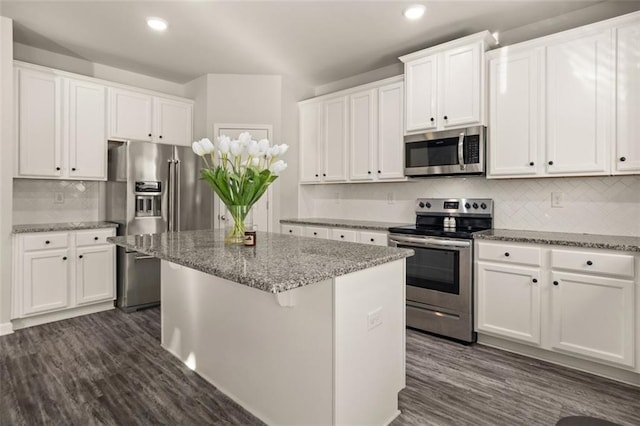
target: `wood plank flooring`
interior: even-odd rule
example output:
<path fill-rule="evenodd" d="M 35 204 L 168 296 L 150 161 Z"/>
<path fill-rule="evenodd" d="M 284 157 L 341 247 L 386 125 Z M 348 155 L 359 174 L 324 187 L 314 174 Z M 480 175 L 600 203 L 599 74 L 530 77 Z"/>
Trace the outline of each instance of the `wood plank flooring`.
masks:
<path fill-rule="evenodd" d="M 0 337 L 0 425 L 193 425 L 256 425 L 262 423 L 183 365 L 159 346 L 160 330 L 160 310 L 155 308 L 129 314 L 116 310 L 21 330 L 12 335 Z M 392 425 L 554 425 L 562 417 L 572 415 L 592 415 L 626 426 L 640 426 L 640 389 L 521 356 L 478 345 L 465 346 L 415 331 L 407 330 L 407 388 L 400 393 L 401 414 Z"/>

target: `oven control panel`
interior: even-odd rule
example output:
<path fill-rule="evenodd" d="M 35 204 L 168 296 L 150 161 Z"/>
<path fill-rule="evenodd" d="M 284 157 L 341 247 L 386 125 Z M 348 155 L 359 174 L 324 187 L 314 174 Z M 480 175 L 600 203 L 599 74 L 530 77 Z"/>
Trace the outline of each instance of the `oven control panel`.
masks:
<path fill-rule="evenodd" d="M 452 198 L 441 199 L 432 198 L 416 199 L 416 213 L 421 214 L 433 214 L 456 215 L 493 215 L 493 200 L 480 198 L 477 199 L 465 198 L 456 199 Z"/>

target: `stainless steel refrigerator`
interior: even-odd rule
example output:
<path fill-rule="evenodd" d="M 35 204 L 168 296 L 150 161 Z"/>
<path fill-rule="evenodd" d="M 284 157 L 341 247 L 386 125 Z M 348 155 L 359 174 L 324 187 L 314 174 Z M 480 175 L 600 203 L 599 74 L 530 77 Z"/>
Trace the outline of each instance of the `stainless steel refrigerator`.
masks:
<path fill-rule="evenodd" d="M 106 186 L 106 219 L 118 223 L 118 235 L 140 235 L 175 231 L 209 229 L 213 227 L 213 191 L 199 178 L 200 160 L 190 148 L 136 141 L 120 142 L 110 141 L 108 151 L 108 180 Z M 117 252 L 117 303 L 120 308 L 129 311 L 156 305 L 160 302 L 160 260 L 118 247 Z"/>

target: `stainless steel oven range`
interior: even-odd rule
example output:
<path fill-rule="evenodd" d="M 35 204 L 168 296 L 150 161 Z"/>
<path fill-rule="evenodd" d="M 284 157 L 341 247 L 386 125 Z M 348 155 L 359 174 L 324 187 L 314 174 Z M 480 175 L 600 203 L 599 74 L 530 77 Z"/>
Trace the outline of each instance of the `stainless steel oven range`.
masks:
<path fill-rule="evenodd" d="M 493 201 L 489 199 L 417 199 L 416 204 L 416 225 L 389 228 L 388 242 L 390 246 L 412 248 L 416 254 L 406 260 L 406 322 L 407 326 L 467 342 L 474 342 L 476 338 L 473 325 L 473 232 L 492 228 L 493 210 Z"/>

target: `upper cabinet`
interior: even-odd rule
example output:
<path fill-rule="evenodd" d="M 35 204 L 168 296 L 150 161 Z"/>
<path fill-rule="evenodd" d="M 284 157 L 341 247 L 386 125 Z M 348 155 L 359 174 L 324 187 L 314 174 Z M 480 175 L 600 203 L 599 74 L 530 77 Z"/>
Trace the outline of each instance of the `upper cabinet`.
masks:
<path fill-rule="evenodd" d="M 193 112 L 193 102 L 189 101 L 149 95 L 145 93 L 115 88 L 109 88 L 110 111 L 109 118 L 109 138 L 117 140 L 131 140 L 146 141 L 176 145 L 190 146 L 192 142 Z"/>
<path fill-rule="evenodd" d="M 407 55 L 400 58 L 405 64 L 405 111 L 406 115 L 405 134 L 430 130 L 440 130 L 486 124 L 484 111 L 485 93 L 484 52 L 497 43 L 490 33 L 486 31 L 480 33 Z"/>
<path fill-rule="evenodd" d="M 300 183 L 325 183 L 360 182 L 390 180 L 404 180 L 403 113 L 403 83 L 401 77 L 396 77 L 301 102 L 299 106 L 300 156 Z"/>
<path fill-rule="evenodd" d="M 563 176 L 586 176 L 640 173 L 640 124 L 637 118 L 640 114 L 640 53 L 637 48 L 640 37 L 640 13 L 636 13 L 500 49 L 489 53 L 489 89 L 490 121 L 488 143 L 488 178 Z"/>

